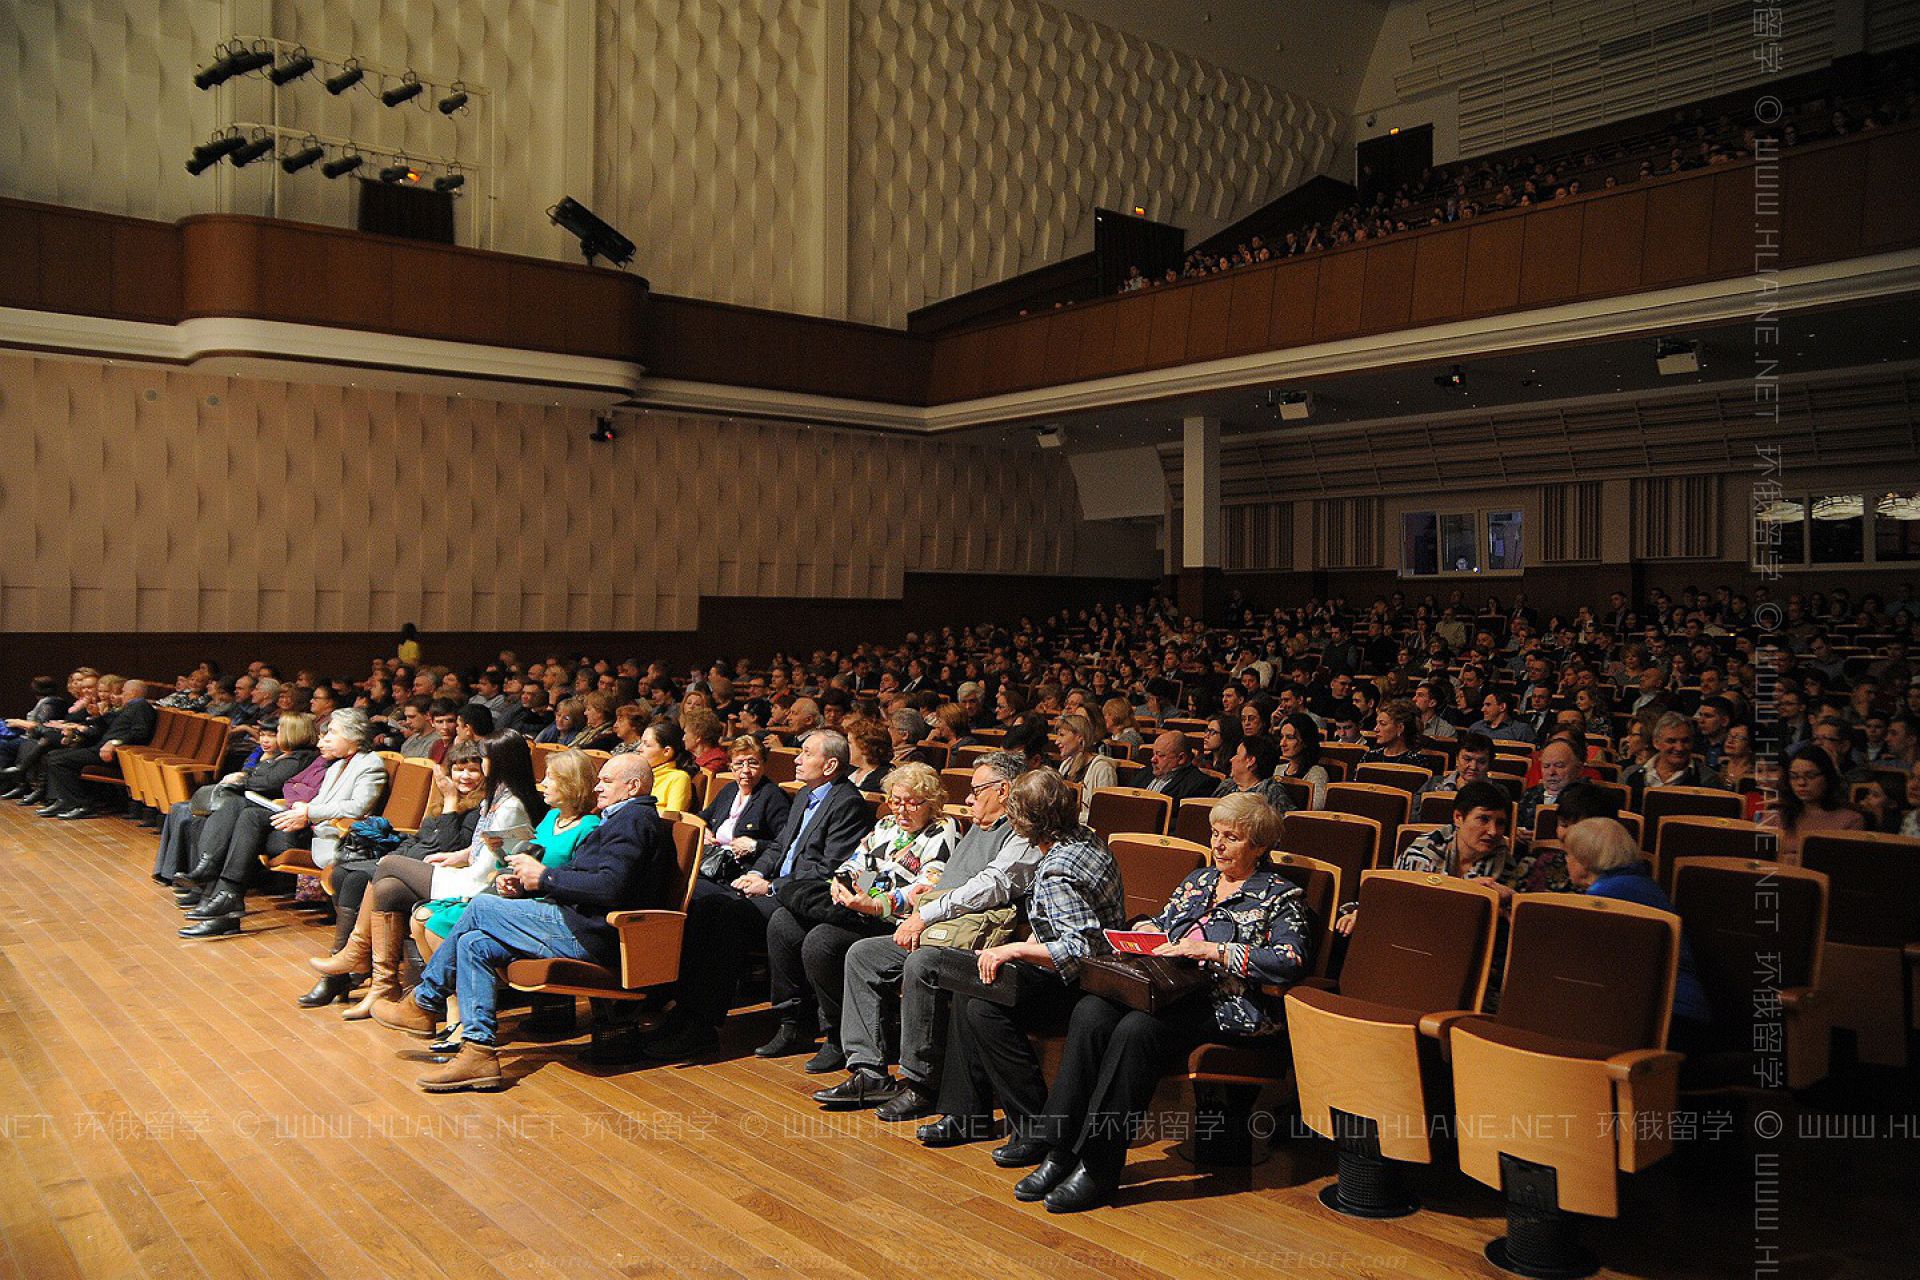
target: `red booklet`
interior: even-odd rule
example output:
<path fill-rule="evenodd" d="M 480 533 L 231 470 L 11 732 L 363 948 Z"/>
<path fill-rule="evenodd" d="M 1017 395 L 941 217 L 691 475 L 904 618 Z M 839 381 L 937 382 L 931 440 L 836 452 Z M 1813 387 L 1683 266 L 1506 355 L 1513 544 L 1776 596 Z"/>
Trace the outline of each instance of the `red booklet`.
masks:
<path fill-rule="evenodd" d="M 1107 930 L 1103 933 L 1111 947 L 1118 953 L 1150 955 L 1168 940 L 1166 934 L 1149 931 L 1125 931 Z"/>

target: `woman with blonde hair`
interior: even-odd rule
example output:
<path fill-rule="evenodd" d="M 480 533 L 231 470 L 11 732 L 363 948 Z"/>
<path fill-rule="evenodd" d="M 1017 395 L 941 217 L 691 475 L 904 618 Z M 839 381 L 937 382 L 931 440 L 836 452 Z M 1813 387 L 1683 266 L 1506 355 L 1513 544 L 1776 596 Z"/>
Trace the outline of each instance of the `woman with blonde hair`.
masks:
<path fill-rule="evenodd" d="M 1144 745 L 1144 740 L 1137 726 L 1134 709 L 1126 698 L 1116 696 L 1108 699 L 1100 705 L 1106 731 L 1105 741 L 1110 752 L 1120 754 L 1129 748 Z"/>
<path fill-rule="evenodd" d="M 1084 714 L 1068 713 L 1058 718 L 1052 737 L 1060 757 L 1058 771 L 1063 778 L 1080 786 L 1081 821 L 1087 820 L 1093 790 L 1118 786 L 1117 772 L 1113 760 L 1097 752 L 1098 740 L 1090 720 Z"/>

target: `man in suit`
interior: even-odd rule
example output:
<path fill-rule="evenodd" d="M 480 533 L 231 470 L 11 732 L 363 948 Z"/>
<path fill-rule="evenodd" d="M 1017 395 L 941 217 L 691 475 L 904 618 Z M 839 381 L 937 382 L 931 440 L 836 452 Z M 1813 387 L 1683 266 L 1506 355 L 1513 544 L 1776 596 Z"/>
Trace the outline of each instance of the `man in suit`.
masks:
<path fill-rule="evenodd" d="M 127 681 L 120 692 L 121 705 L 106 719 L 96 742 L 50 752 L 45 759 L 46 784 L 51 803 L 39 812 L 43 816 L 72 820 L 95 816 L 84 793 L 81 775 L 84 768 L 99 765 L 117 768 L 117 751 L 124 746 L 144 745 L 153 738 L 157 724 L 157 712 L 146 696 L 145 682 L 136 679 Z"/>
<path fill-rule="evenodd" d="M 867 801 L 848 779 L 850 752 L 846 737 L 831 730 L 817 730 L 805 736 L 795 763 L 796 777 L 804 789 L 794 797 L 778 837 L 763 842 L 748 871 L 726 886 L 702 880 L 696 885 L 688 916 L 686 954 L 703 958 L 681 974 L 674 1007 L 653 1039 L 630 1046 L 633 1053 L 678 1060 L 711 1050 L 751 953 L 764 946 L 768 922 L 780 905 L 778 891 L 791 880 L 823 880 L 853 852 L 875 823 Z M 797 1024 L 805 993 L 780 987 L 771 994 L 782 1019 L 779 1035 L 755 1051 L 761 1056 L 775 1056 L 812 1048 L 812 1038 Z M 623 1051 L 610 1045 L 609 1055 Z"/>
<path fill-rule="evenodd" d="M 1192 763 L 1190 744 L 1183 734 L 1168 730 L 1154 738 L 1149 765 L 1151 776 L 1147 789 L 1170 796 L 1176 809 L 1182 800 L 1195 797 L 1211 797 L 1219 783 Z"/>
<path fill-rule="evenodd" d="M 559 958 L 588 961 L 616 971 L 619 966 L 619 935 L 606 916 L 622 910 L 678 908 L 682 884 L 674 844 L 650 794 L 652 769 L 635 754 L 612 757 L 603 765 L 595 789 L 602 824 L 582 838 L 567 866 L 548 869 L 537 856 L 514 854 L 497 884 L 499 895 L 476 896 L 424 970 L 418 986 L 396 999 L 376 1001 L 371 1016 L 383 1025 L 426 1038 L 437 1032 L 449 995 L 459 996 L 461 1047 L 453 1061 L 417 1081 L 428 1092 L 495 1089 L 504 1085 L 497 1054 L 496 972 L 515 958 Z"/>
<path fill-rule="evenodd" d="M 335 711 L 318 744 L 321 756 L 330 762 L 314 799 L 272 809 L 252 805 L 239 812 L 218 879 L 202 903 L 189 911 L 187 919 L 196 922 L 178 931 L 182 938 L 199 939 L 239 933 L 246 889 L 262 853 L 270 857 L 297 847 L 309 847 L 315 866 L 326 867 L 333 862 L 343 827 L 375 811 L 388 784 L 383 760 L 370 747 L 372 728 L 366 713 L 353 707 Z"/>

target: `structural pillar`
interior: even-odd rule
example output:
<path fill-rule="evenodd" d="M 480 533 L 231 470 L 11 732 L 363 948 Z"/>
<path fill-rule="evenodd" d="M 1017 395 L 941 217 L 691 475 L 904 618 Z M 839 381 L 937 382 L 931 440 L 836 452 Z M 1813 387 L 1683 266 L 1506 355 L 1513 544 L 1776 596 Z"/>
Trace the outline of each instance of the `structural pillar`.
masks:
<path fill-rule="evenodd" d="M 1220 461 L 1221 423 L 1218 418 L 1190 417 L 1183 420 L 1182 537 L 1178 592 L 1180 610 L 1213 625 L 1221 621 L 1226 592 L 1222 578 L 1223 553 Z"/>

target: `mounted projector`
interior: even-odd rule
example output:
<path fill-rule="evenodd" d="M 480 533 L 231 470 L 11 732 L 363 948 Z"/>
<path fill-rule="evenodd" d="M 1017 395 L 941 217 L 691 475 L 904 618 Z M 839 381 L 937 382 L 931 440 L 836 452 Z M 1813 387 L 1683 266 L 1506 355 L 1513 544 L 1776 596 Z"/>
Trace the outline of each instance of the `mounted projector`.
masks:
<path fill-rule="evenodd" d="M 1268 393 L 1268 405 L 1282 421 L 1303 421 L 1312 417 L 1313 401 L 1311 392 L 1297 391 L 1273 390 Z"/>
<path fill-rule="evenodd" d="M 1063 429 L 1056 425 L 1037 428 L 1035 434 L 1036 442 L 1041 449 L 1058 449 L 1064 447 L 1066 439 Z"/>
<path fill-rule="evenodd" d="M 1665 376 L 1692 374 L 1700 370 L 1699 346 L 1697 342 L 1669 339 L 1657 339 L 1656 344 L 1656 363 L 1659 374 Z"/>

